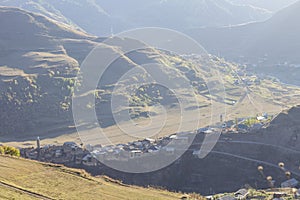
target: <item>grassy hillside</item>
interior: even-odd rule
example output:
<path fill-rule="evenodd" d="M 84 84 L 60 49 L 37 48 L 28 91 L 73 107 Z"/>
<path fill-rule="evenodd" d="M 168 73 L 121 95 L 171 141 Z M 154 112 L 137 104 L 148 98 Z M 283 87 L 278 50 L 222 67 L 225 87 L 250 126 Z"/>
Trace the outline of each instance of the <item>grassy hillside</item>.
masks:
<path fill-rule="evenodd" d="M 155 200 L 162 199 L 180 199 L 184 194 L 174 193 L 162 190 L 124 185 L 117 181 L 112 180 L 106 177 L 96 178 L 90 176 L 83 171 L 63 167 L 50 164 L 45 164 L 27 160 L 16 158 L 0 156 L 0 168 L 1 172 L 0 177 L 0 198 L 3 199 L 60 199 L 109 199 L 151 199 Z"/>
<path fill-rule="evenodd" d="M 17 136 L 22 135 L 23 142 L 27 140 L 26 136 L 33 138 L 37 136 L 49 137 L 50 132 L 52 138 L 66 133 L 75 132 L 71 107 L 72 103 L 71 98 L 74 91 L 75 78 L 84 59 L 95 46 L 99 45 L 114 51 L 120 57 L 112 63 L 99 83 L 97 90 L 83 95 L 95 95 L 95 109 L 101 126 L 108 127 L 115 124 L 110 103 L 112 91 L 115 89 L 120 78 L 129 71 L 143 64 L 152 63 L 164 66 L 162 72 L 176 88 L 180 88 L 178 82 L 182 79 L 192 86 L 196 95 L 196 100 L 193 101 L 193 96 L 188 92 L 182 90 L 181 94 L 183 99 L 190 99 L 190 104 L 186 109 L 191 112 L 199 108 L 203 115 L 203 126 L 208 125 L 211 113 L 210 100 L 217 104 L 221 110 L 226 106 L 228 117 L 252 116 L 264 112 L 278 113 L 283 106 L 293 106 L 300 96 L 298 88 L 285 86 L 278 82 L 246 74 L 242 67 L 215 57 L 206 58 L 192 57 L 183 57 L 147 47 L 127 54 L 120 47 L 126 43 L 140 43 L 129 39 L 123 40 L 117 38 L 109 45 L 102 45 L 103 38 L 97 38 L 58 23 L 46 17 L 15 8 L 0 7 L 0 19 L 5 19 L 0 21 L 0 41 L 1 45 L 0 56 L 0 122 L 0 138 L 1 142 L 15 141 Z M 150 79 L 144 71 L 132 77 L 127 77 L 119 83 L 125 86 L 115 92 L 130 102 L 130 106 L 120 106 L 119 110 L 115 110 L 116 114 L 129 113 L 133 119 L 149 117 L 149 113 L 156 115 L 160 111 L 155 105 L 159 103 L 171 110 L 176 108 L 175 112 L 179 110 L 178 102 L 171 91 L 156 84 L 141 86 L 134 95 L 129 95 L 126 89 L 130 89 L 134 81 Z M 224 83 L 226 96 L 217 81 L 210 78 L 214 74 L 219 74 Z M 167 127 L 175 127 L 180 116 L 172 114 L 173 122 Z M 164 133 L 169 134 L 173 133 L 174 129 L 166 129 Z M 206 85 L 211 85 L 210 90 L 215 94 L 211 96 Z M 87 109 L 94 109 L 93 105 L 86 104 Z M 190 120 L 198 120 L 193 115 Z M 253 106 L 249 113 L 249 104 Z M 221 101 L 225 95 L 225 102 Z M 218 113 L 214 114 L 219 118 Z M 236 80 L 240 84 L 235 84 Z"/>

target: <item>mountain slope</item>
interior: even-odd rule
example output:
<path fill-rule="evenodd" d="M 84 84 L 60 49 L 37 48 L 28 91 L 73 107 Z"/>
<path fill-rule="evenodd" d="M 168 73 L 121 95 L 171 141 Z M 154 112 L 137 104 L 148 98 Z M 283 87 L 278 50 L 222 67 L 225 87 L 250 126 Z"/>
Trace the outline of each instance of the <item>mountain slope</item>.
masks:
<path fill-rule="evenodd" d="M 149 78 L 145 70 L 139 74 L 132 77 L 127 77 L 117 84 L 126 72 L 136 68 L 140 65 L 152 63 L 163 66 L 161 71 L 175 87 L 180 87 L 182 98 L 191 100 L 186 111 L 193 111 L 200 109 L 204 113 L 202 122 L 208 123 L 210 116 L 210 107 L 211 99 L 221 107 L 228 106 L 232 116 L 250 114 L 247 110 L 250 103 L 255 105 L 252 114 L 269 111 L 275 114 L 283 106 L 293 105 L 297 100 L 298 89 L 294 87 L 283 86 L 278 82 L 249 75 L 242 77 L 240 85 L 234 85 L 235 80 L 239 78 L 235 73 L 246 74 L 238 66 L 213 56 L 204 58 L 190 56 L 184 57 L 147 47 L 143 49 L 127 53 L 121 48 L 125 44 L 138 45 L 139 41 L 127 39 L 113 38 L 110 44 L 103 44 L 104 38 L 96 38 L 78 30 L 74 30 L 46 17 L 15 8 L 7 7 L 0 7 L 0 36 L 0 83 L 1 87 L 0 94 L 0 116 L 1 140 L 6 141 L 25 140 L 31 140 L 39 135 L 45 138 L 50 135 L 54 137 L 75 131 L 72 110 L 72 97 L 75 87 L 75 78 L 83 61 L 93 48 L 97 46 L 114 52 L 119 58 L 111 64 L 99 83 L 96 91 L 91 91 L 83 95 L 93 94 L 95 98 L 95 105 L 86 104 L 87 109 L 96 109 L 99 124 L 105 128 L 116 124 L 113 114 L 114 111 L 118 114 L 129 113 L 132 119 L 142 118 L 147 120 L 150 114 L 157 116 L 161 113 L 155 104 L 160 104 L 172 111 L 178 111 L 171 115 L 174 123 L 167 126 L 172 128 L 166 130 L 164 134 L 171 134 L 177 127 L 179 108 L 178 101 L 170 90 L 157 84 L 146 85 L 138 89 L 136 93 L 129 95 L 127 90 L 137 80 L 145 80 Z M 113 91 L 130 102 L 128 106 L 119 106 L 117 110 L 112 110 L 111 105 L 111 99 Z M 208 80 L 215 72 L 224 75 L 224 85 L 227 93 L 223 103 L 224 92 L 216 86 L 215 80 Z M 196 101 L 191 93 L 184 90 L 177 82 L 182 79 L 194 89 Z M 215 94 L 211 97 L 208 90 L 208 83 L 214 88 Z M 251 83 L 245 91 L 244 80 Z M 190 121 L 196 120 L 192 115 Z M 111 135 L 117 136 L 114 130 Z M 276 92 L 276 98 L 272 98 Z M 116 86 L 120 89 L 115 91 Z"/>
<path fill-rule="evenodd" d="M 110 22 L 108 17 L 106 13 L 97 5 L 91 1 L 87 0 L 81 1 L 62 1 L 32 0 L 25 0 L 27 1 L 19 0 L 1 0 L 0 5 L 4 6 L 8 6 L 17 7 L 27 10 L 31 12 L 38 13 L 46 16 L 50 18 L 68 25 L 77 29 L 83 30 L 90 31 L 90 33 L 94 33 L 91 29 L 101 30 L 102 32 L 100 36 L 109 34 L 111 30 L 110 27 Z"/>
<path fill-rule="evenodd" d="M 189 1 L 188 4 L 178 0 L 168 1 L 170 0 L 162 1 L 156 0 L 152 2 L 132 0 L 124 2 L 119 0 L 114 0 L 110 2 L 100 0 L 96 0 L 104 9 L 114 17 L 119 18 L 129 23 L 132 27 L 154 26 L 172 28 L 181 31 L 183 31 L 190 28 L 206 26 L 218 26 L 243 23 L 251 21 L 263 20 L 269 17 L 271 15 L 265 10 L 252 7 L 235 5 L 225 0 L 215 1 L 217 0 L 193 1 Z"/>
<path fill-rule="evenodd" d="M 0 168 L 2 172 L 0 176 L 0 199 L 10 199 L 13 197 L 19 199 L 76 199 L 134 199 L 138 200 L 147 199 L 179 199 L 182 195 L 162 190 L 157 190 L 149 188 L 144 188 L 126 185 L 108 178 L 106 177 L 100 177 L 96 178 L 92 177 L 82 170 L 77 170 L 50 164 L 45 164 L 28 160 L 0 156 Z"/>
<path fill-rule="evenodd" d="M 145 1 L 129 0 L 125 2 L 118 0 L 109 1 L 97 0 L 86 0 L 82 1 L 78 0 L 74 1 L 68 0 L 64 1 L 56 0 L 51 1 L 43 0 L 28 0 L 24 1 L 6 0 L 1 0 L 0 5 L 7 6 L 13 6 L 22 8 L 34 12 L 38 12 L 54 19 L 74 26 L 78 26 L 88 32 L 95 35 L 102 36 L 106 36 L 112 34 L 112 32 L 118 32 L 134 28 L 138 28 L 147 26 L 156 27 L 162 27 L 175 29 L 181 31 L 191 28 L 207 26 L 219 26 L 265 20 L 271 16 L 271 13 L 267 10 L 246 5 L 235 5 L 226 0 L 207 0 L 199 1 L 195 0 L 191 1 L 187 4 L 177 0 L 168 1 L 153 0 L 155 1 Z"/>
<path fill-rule="evenodd" d="M 30 1 L 16 0 L 12 1 L 8 0 L 4 0 L 0 2 L 1 7 L 2 6 L 7 6 L 18 7 L 26 10 L 44 15 L 52 19 L 74 27 L 75 28 L 80 28 L 74 24 L 68 19 L 58 10 L 55 8 L 50 4 L 45 1 Z"/>
<path fill-rule="evenodd" d="M 34 127 L 38 124 L 42 125 L 49 123 L 57 124 L 62 123 L 58 120 L 47 122 L 46 118 L 57 115 L 61 115 L 61 119 L 67 118 L 64 110 L 68 109 L 72 88 L 70 87 L 73 83 L 72 78 L 76 77 L 79 67 L 79 61 L 84 58 L 96 43 L 91 41 L 95 38 L 82 32 L 74 30 L 69 27 L 52 20 L 43 16 L 35 14 L 16 8 L 0 7 L 0 24 L 1 28 L 0 33 L 0 55 L 1 61 L 0 65 L 1 89 L 1 120 L 2 132 L 23 132 Z M 79 53 L 80 55 L 73 53 L 68 49 L 79 49 L 84 48 Z M 68 55 L 72 53 L 72 56 Z"/>
<path fill-rule="evenodd" d="M 194 30 L 191 34 L 209 51 L 212 53 L 224 56 L 228 59 L 236 61 L 259 65 L 256 71 L 266 72 L 265 73 L 277 76 L 283 80 L 288 82 L 287 74 L 297 74 L 300 70 L 297 68 L 287 68 L 287 73 L 282 73 L 281 67 L 285 67 L 283 63 L 294 64 L 299 64 L 300 60 L 298 54 L 300 50 L 300 41 L 299 36 L 300 32 L 300 28 L 296 25 L 300 19 L 299 8 L 300 10 L 300 2 L 297 2 L 274 15 L 272 18 L 264 22 L 257 23 L 253 23 L 245 25 L 221 28 L 211 28 Z M 292 77 L 292 81 L 288 83 L 300 84 L 296 77 Z M 277 64 L 278 68 L 274 68 Z"/>
<path fill-rule="evenodd" d="M 269 10 L 273 12 L 276 12 L 284 8 L 285 7 L 289 6 L 290 4 L 294 3 L 299 0 L 231 0 L 229 1 L 235 4 L 244 5 L 251 5 L 257 7 L 263 8 Z"/>
<path fill-rule="evenodd" d="M 133 41 L 128 39 L 124 40 L 115 38 L 111 45 L 104 45 L 100 43 L 105 38 L 97 38 L 77 30 L 73 30 L 46 17 L 28 12 L 17 8 L 5 7 L 0 7 L 0 18 L 1 34 L 0 44 L 1 48 L 0 53 L 1 60 L 0 69 L 0 78 L 1 90 L 0 96 L 1 102 L 0 111 L 1 125 L 1 134 L 7 135 L 22 134 L 35 135 L 35 132 L 44 133 L 55 132 L 56 134 L 65 133 L 69 130 L 74 130 L 74 124 L 71 109 L 71 98 L 74 91 L 76 77 L 81 63 L 92 49 L 99 45 L 105 48 L 113 50 L 119 57 L 112 65 L 111 69 L 107 71 L 105 78 L 99 83 L 99 87 L 97 93 L 96 104 L 101 106 L 95 108 L 100 116 L 106 115 L 101 118 L 100 124 L 107 126 L 114 124 L 109 98 L 110 99 L 114 84 L 118 81 L 125 72 L 141 64 L 148 63 L 170 63 L 172 56 L 150 48 L 134 52 L 124 55 L 120 47 L 122 43 L 134 44 L 138 41 Z M 132 108 L 121 108 L 120 113 L 130 109 L 133 116 L 147 115 L 146 107 L 141 105 L 143 98 L 150 105 L 160 99 L 170 105 L 174 101 L 169 101 L 172 95 L 168 94 L 167 90 L 154 86 L 144 89 L 147 94 L 140 93 L 133 97 L 125 96 L 130 99 Z M 196 75 L 192 68 L 186 70 L 176 70 L 184 76 L 190 72 L 194 74 L 193 81 L 203 85 L 203 79 Z M 161 99 L 161 94 L 166 97 Z M 177 77 L 169 77 L 175 80 Z M 137 110 L 132 109 L 134 107 L 138 107 Z M 156 91 L 160 91 L 159 96 Z M 130 81 L 128 78 L 125 83 Z M 182 65 L 179 63 L 178 68 Z M 174 67 L 170 65 L 168 68 Z"/>
<path fill-rule="evenodd" d="M 214 53 L 218 53 L 218 52 L 227 57 L 237 59 L 240 57 L 244 56 L 248 59 L 256 59 L 264 57 L 266 54 L 270 58 L 269 61 L 277 62 L 286 60 L 293 62 L 299 61 L 298 56 L 296 58 L 296 53 L 299 47 L 300 48 L 298 35 L 299 35 L 300 30 L 298 26 L 296 26 L 297 22 L 300 18 L 299 12 L 298 11 L 300 7 L 300 1 L 283 10 L 276 14 L 270 19 L 265 22 L 255 23 L 244 25 L 230 27 L 205 29 L 195 30 L 195 35 L 197 38 L 206 48 Z"/>

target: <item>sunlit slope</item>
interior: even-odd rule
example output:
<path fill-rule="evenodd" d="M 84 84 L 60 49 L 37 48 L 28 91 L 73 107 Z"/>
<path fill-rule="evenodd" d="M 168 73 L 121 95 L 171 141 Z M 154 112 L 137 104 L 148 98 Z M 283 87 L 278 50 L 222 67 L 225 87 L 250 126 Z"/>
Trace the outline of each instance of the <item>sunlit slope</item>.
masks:
<path fill-rule="evenodd" d="M 181 90 L 180 98 L 190 100 L 185 111 L 191 111 L 200 110 L 202 125 L 208 125 L 212 112 L 219 120 L 219 115 L 227 111 L 228 120 L 243 116 L 252 116 L 264 112 L 279 113 L 282 108 L 293 106 L 299 97 L 299 90 L 291 86 L 286 86 L 274 80 L 245 73 L 242 67 L 213 56 L 202 58 L 190 56 L 185 57 L 147 47 L 147 48 L 128 53 L 121 48 L 123 44 L 140 45 L 140 41 L 125 39 L 115 38 L 111 44 L 103 44 L 104 38 L 96 38 L 80 31 L 71 29 L 46 17 L 15 8 L 0 7 L 0 33 L 1 37 L 0 62 L 0 120 L 4 123 L 0 124 L 0 138 L 3 142 L 16 140 L 15 135 L 22 136 L 23 141 L 40 136 L 44 138 L 53 138 L 75 131 L 72 113 L 72 96 L 74 92 L 75 80 L 81 64 L 92 49 L 97 46 L 111 50 L 120 57 L 113 62 L 105 73 L 95 91 L 83 95 L 94 95 L 96 104 L 92 105 L 87 104 L 85 108 L 96 110 L 100 125 L 104 127 L 115 125 L 112 114 L 110 97 L 113 91 L 118 96 L 128 100 L 129 105 L 121 106 L 116 111 L 118 115 L 129 111 L 131 119 L 149 119 L 149 113 L 159 117 L 160 112 L 156 105 L 160 104 L 169 110 L 175 111 L 178 115 L 169 114 L 170 120 L 176 122 L 180 118 L 179 105 L 174 94 L 167 89 L 155 84 L 146 85 L 137 89 L 134 94 L 129 94 L 122 85 L 127 87 L 139 80 L 143 82 L 147 76 L 145 71 L 134 76 L 122 77 L 129 71 L 149 63 L 162 66 L 161 71 L 165 78 L 179 88 L 181 79 L 193 89 L 193 93 Z M 165 134 L 170 134 L 175 131 L 171 123 L 166 126 Z M 219 112 L 211 111 L 211 102 L 218 108 Z M 192 120 L 198 120 L 194 115 L 189 115 Z M 117 85 L 120 90 L 114 91 Z M 119 78 L 124 78 L 120 83 Z M 96 73 L 92 73 L 98 78 Z M 240 84 L 235 84 L 236 80 Z"/>
<path fill-rule="evenodd" d="M 49 164 L 44 164 L 32 161 L 22 159 L 0 156 L 0 167 L 1 171 L 0 180 L 1 199 L 8 199 L 13 197 L 19 199 L 36 199 L 40 198 L 49 199 L 179 199 L 182 195 L 161 190 L 157 190 L 149 188 L 143 188 L 125 185 L 107 178 L 94 178 L 82 171 Z M 11 187 L 3 186 L 2 183 L 12 186 Z M 23 192 L 19 190 L 20 188 Z"/>

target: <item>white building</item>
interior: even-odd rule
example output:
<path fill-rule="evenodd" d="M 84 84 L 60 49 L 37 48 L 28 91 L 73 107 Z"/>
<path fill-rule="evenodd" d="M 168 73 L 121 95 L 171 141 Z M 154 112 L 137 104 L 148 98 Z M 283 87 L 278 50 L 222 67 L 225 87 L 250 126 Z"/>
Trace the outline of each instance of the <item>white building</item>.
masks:
<path fill-rule="evenodd" d="M 140 150 L 134 150 L 130 151 L 130 158 L 135 158 L 143 156 L 142 155 L 142 151 Z"/>

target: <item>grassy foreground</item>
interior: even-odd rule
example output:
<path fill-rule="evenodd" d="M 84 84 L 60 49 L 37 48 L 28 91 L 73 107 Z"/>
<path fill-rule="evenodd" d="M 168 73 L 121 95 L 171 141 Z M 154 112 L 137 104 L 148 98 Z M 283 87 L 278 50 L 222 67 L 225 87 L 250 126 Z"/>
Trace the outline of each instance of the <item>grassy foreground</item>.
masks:
<path fill-rule="evenodd" d="M 46 164 L 24 159 L 4 156 L 0 156 L 0 199 L 73 199 L 123 199 L 128 199 L 132 200 L 137 199 L 179 199 L 184 195 L 182 194 L 169 192 L 167 191 L 150 188 L 144 188 L 133 186 L 129 186 L 110 179 L 106 177 L 92 177 L 82 170 L 70 169 L 62 166 L 50 164 Z"/>

